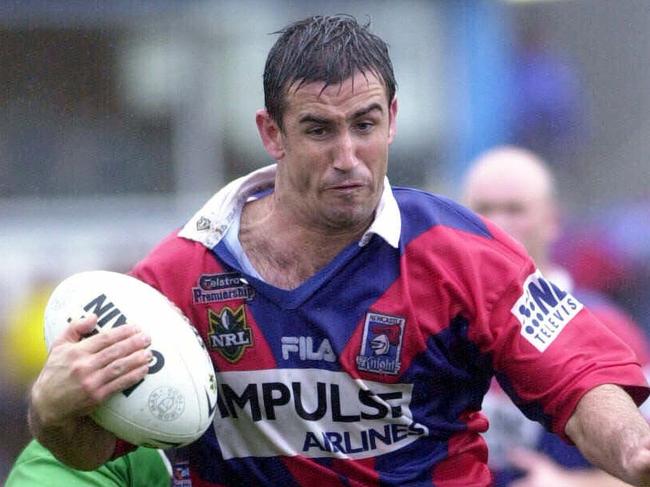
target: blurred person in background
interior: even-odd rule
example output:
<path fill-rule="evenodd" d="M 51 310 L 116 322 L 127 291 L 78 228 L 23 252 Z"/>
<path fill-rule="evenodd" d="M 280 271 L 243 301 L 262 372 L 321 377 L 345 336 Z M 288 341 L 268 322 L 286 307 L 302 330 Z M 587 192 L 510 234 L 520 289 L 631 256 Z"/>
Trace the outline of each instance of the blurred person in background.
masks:
<path fill-rule="evenodd" d="M 650 346 L 641 328 L 622 310 L 594 290 L 574 289 L 572 279 L 567 271 L 551 260 L 551 248 L 561 232 L 555 178 L 546 162 L 533 152 L 517 146 L 503 146 L 491 149 L 482 154 L 472 163 L 465 176 L 462 190 L 464 202 L 473 210 L 497 224 L 524 245 L 542 273 L 564 290 L 568 290 L 589 307 L 596 316 L 633 349 L 642 365 L 647 366 L 650 360 Z M 483 410 L 490 420 L 490 427 L 485 435 L 489 448 L 489 464 L 494 473 L 496 486 L 529 487 L 542 487 L 555 486 L 572 487 L 587 486 L 591 487 L 627 485 L 591 465 L 580 453 L 578 449 L 563 442 L 556 436 L 548 433 L 537 423 L 526 418 L 494 380 L 493 385 L 485 398 Z"/>
<path fill-rule="evenodd" d="M 267 154 L 276 162 L 226 185 L 179 231 L 175 231 L 133 268 L 132 274 L 160 290 L 183 311 L 208 346 L 218 378 L 220 401 L 213 427 L 188 448 L 191 483 L 202 486 L 241 485 L 387 485 L 486 486 L 492 483 L 482 434 L 488 425 L 479 408 L 495 369 L 523 408 L 556 433 L 573 440 L 595 461 L 633 483 L 650 482 L 650 428 L 635 406 L 649 396 L 648 384 L 631 350 L 592 316 L 588 309 L 540 275 L 523 248 L 496 226 L 446 198 L 413 189 L 391 187 L 386 177 L 389 148 L 396 134 L 398 105 L 392 64 L 386 43 L 350 16 L 313 16 L 284 27 L 269 54 L 263 75 L 266 106 L 255 113 L 258 131 Z M 96 425 L 87 414 L 107 397 L 141 380 L 148 373 L 150 338 L 128 323 L 81 340 L 96 324 L 96 316 L 72 322 L 55 344 L 30 394 L 29 420 L 35 436 L 59 458 L 76 468 L 92 469 L 133 447 Z M 564 313 L 559 328 L 554 313 Z M 237 333 L 238 341 L 223 340 Z M 568 358 L 565 347 L 576 351 Z"/>

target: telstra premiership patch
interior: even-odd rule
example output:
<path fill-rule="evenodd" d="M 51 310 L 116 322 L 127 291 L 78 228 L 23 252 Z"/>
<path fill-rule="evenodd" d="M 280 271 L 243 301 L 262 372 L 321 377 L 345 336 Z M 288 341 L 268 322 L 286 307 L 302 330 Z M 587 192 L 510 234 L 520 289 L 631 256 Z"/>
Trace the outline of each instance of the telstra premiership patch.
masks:
<path fill-rule="evenodd" d="M 550 281 L 544 278 L 541 273 L 537 270 L 526 279 L 523 286 L 523 293 L 510 310 L 521 324 L 521 335 L 542 353 L 554 341 L 571 319 L 576 316 L 583 306 L 577 299 L 567 292 L 562 290 Z"/>

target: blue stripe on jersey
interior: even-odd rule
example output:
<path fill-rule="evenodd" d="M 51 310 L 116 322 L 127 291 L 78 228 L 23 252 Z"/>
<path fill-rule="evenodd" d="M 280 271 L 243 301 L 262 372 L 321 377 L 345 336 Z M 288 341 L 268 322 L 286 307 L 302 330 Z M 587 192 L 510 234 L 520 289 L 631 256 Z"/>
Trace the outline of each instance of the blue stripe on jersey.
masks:
<path fill-rule="evenodd" d="M 544 412 L 541 404 L 537 402 L 525 403 L 516 393 L 508 378 L 503 373 L 496 372 L 495 376 L 501 387 L 524 414 L 530 419 L 539 422 L 548 430 L 552 430 L 552 417 Z"/>
<path fill-rule="evenodd" d="M 331 473 L 332 471 L 331 463 L 332 464 L 334 460 L 333 458 L 322 457 L 324 458 L 316 458 L 310 459 L 314 462 L 327 468 Z M 339 482 L 344 486 L 350 487 L 350 482 L 347 476 L 337 472 L 336 474 Z"/>
<path fill-rule="evenodd" d="M 280 485 L 284 487 L 300 487 L 285 465 L 281 457 L 269 457 L 263 458 L 257 457 L 235 458 L 224 462 L 213 431 L 211 427 L 200 440 L 189 446 L 189 454 L 192 467 L 201 479 L 215 484 L 248 486 L 261 484 L 259 479 L 264 479 L 266 485 Z"/>
<path fill-rule="evenodd" d="M 402 376 L 402 382 L 414 384 L 411 409 L 418 418 L 427 418 L 423 424 L 436 431 L 445 431 L 451 435 L 466 428 L 465 424 L 457 420 L 462 413 L 469 410 L 480 410 L 483 397 L 489 387 L 492 370 L 489 357 L 481 354 L 478 349 L 467 337 L 467 320 L 457 317 L 450 323 L 449 327 L 427 340 L 427 349 L 415 357 L 412 363 Z M 448 403 L 453 398 L 455 403 Z M 437 411 L 438 417 L 432 414 Z M 430 371 L 436 371 L 435 375 Z"/>
<path fill-rule="evenodd" d="M 397 486 L 430 487 L 434 485 L 432 479 L 435 465 L 447 457 L 447 441 L 437 441 L 430 437 L 425 437 L 394 452 L 376 457 L 375 468 L 379 474 L 379 486 Z M 395 474 L 395 465 L 400 465 L 399 476 Z M 428 465 L 421 465 L 424 459 Z M 424 450 L 427 454 L 423 455 Z"/>
<path fill-rule="evenodd" d="M 483 221 L 473 212 L 454 201 L 445 197 L 409 188 L 398 188 L 393 188 L 393 192 L 403 215 L 402 223 L 401 246 L 405 245 L 433 226 L 440 225 L 491 238 L 491 234 Z"/>
<path fill-rule="evenodd" d="M 481 354 L 478 348 L 467 336 L 469 324 L 467 320 L 459 316 L 453 319 L 447 328 L 427 339 L 427 349 L 416 357 L 409 369 L 404 372 L 402 382 L 414 383 L 413 400 L 412 406 L 429 417 L 427 410 L 444 412 L 445 416 L 437 420 L 431 418 L 433 427 L 439 431 L 449 427 L 449 418 L 457 418 L 464 412 L 470 410 L 480 410 L 482 399 L 489 387 L 492 374 L 491 360 L 489 356 Z M 459 423 L 459 428 L 454 428 L 451 432 L 459 431 L 465 428 L 465 424 Z M 448 403 L 449 398 L 453 398 L 457 401 L 453 404 Z M 432 377 L 431 370 L 436 370 L 436 375 Z"/>

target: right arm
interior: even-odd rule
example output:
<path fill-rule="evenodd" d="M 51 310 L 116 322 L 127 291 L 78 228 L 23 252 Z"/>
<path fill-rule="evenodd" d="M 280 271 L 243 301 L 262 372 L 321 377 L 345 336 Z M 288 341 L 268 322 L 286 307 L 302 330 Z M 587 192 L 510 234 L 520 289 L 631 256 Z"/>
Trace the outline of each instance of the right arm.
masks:
<path fill-rule="evenodd" d="M 150 338 L 131 325 L 125 325 L 84 338 L 95 326 L 97 318 L 93 314 L 85 319 L 73 322 L 53 344 L 46 363 L 31 390 L 28 415 L 30 429 L 35 438 L 63 463 L 80 470 L 90 470 L 98 467 L 110 459 L 114 452 L 116 439 L 114 435 L 97 425 L 88 415 L 99 405 L 111 395 L 133 385 L 145 377 L 151 356 L 149 351 L 144 349 L 150 344 Z"/>

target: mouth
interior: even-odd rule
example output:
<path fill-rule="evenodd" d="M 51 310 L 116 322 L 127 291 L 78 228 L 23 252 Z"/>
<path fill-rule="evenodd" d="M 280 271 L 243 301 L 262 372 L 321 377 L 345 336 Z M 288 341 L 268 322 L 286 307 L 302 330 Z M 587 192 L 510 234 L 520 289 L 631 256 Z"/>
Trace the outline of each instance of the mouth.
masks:
<path fill-rule="evenodd" d="M 357 190 L 362 188 L 365 186 L 363 183 L 353 182 L 349 182 L 347 183 L 343 183 L 327 186 L 326 189 L 327 190 L 339 192 L 349 192 Z"/>

